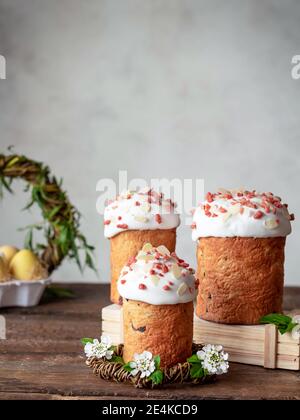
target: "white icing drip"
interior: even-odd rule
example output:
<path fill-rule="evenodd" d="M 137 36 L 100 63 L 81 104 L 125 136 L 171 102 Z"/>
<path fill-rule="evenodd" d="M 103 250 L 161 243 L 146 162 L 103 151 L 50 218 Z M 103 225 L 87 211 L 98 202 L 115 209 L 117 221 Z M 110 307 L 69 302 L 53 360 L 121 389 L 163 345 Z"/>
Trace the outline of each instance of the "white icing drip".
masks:
<path fill-rule="evenodd" d="M 187 263 L 177 258 L 176 254 L 158 254 L 156 250 L 167 248 L 163 247 L 153 248 L 150 244 L 146 244 L 143 249 L 132 263 L 124 267 L 119 278 L 117 285 L 119 293 L 123 298 L 140 301 L 154 305 L 173 304 L 185 303 L 193 301 L 196 296 L 197 289 L 195 281 L 194 270 L 190 268 Z M 149 251 L 142 251 L 148 247 Z"/>
<path fill-rule="evenodd" d="M 127 192 L 123 193 L 114 201 L 105 208 L 104 217 L 104 233 L 105 237 L 110 238 L 125 230 L 146 230 L 169 229 L 178 227 L 180 223 L 180 218 L 178 214 L 175 214 L 174 205 L 171 201 L 164 198 L 159 194 L 152 191 L 150 192 Z"/>
<path fill-rule="evenodd" d="M 195 211 L 193 216 L 192 237 L 195 241 L 202 237 L 255 237 L 259 238 L 274 237 L 285 237 L 291 233 L 291 218 L 286 206 L 281 203 L 281 199 L 269 193 L 262 193 L 264 194 L 232 191 L 229 194 L 224 192 L 213 195 L 208 194 L 206 201 L 199 206 Z"/>

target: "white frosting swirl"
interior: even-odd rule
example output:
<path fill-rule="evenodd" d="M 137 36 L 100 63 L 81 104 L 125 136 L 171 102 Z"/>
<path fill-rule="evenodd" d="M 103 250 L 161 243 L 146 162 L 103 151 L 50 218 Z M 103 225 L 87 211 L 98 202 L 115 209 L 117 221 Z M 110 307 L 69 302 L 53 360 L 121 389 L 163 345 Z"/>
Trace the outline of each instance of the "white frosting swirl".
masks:
<path fill-rule="evenodd" d="M 138 192 L 124 192 L 120 195 L 105 208 L 104 215 L 104 233 L 105 237 L 110 238 L 125 230 L 146 230 L 169 229 L 178 227 L 180 223 L 180 218 L 178 214 L 175 214 L 175 205 L 171 200 L 163 198 L 163 194 L 158 193 L 148 188 Z"/>
<path fill-rule="evenodd" d="M 192 237 L 195 241 L 202 237 L 254 237 L 258 238 L 277 237 L 285 237 L 291 233 L 291 221 L 295 217 L 289 214 L 286 204 L 282 204 L 280 197 L 276 197 L 271 193 L 257 193 L 256 191 L 236 190 L 226 190 L 220 189 L 218 193 L 214 194 L 208 193 L 205 202 L 201 204 L 195 211 L 193 216 L 192 233 Z"/>
<path fill-rule="evenodd" d="M 174 304 L 185 303 L 193 301 L 196 295 L 197 287 L 194 274 L 196 272 L 183 260 L 178 258 L 175 252 L 171 254 L 165 246 L 160 246 L 154 249 L 151 244 L 145 244 L 143 248 L 136 257 L 131 258 L 127 266 L 124 267 L 120 275 L 117 285 L 119 293 L 123 298 L 139 301 L 155 305 Z"/>

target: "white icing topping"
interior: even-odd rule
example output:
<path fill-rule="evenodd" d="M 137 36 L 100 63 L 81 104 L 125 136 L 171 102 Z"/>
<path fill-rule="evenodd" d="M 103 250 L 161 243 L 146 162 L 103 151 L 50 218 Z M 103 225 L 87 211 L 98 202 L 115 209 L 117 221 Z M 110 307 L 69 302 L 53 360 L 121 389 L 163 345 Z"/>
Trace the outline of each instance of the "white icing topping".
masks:
<path fill-rule="evenodd" d="M 167 248 L 163 246 L 153 248 L 151 244 L 145 244 L 143 248 L 136 257 L 131 258 L 127 266 L 124 267 L 120 275 L 117 285 L 119 293 L 123 298 L 140 301 L 154 305 L 173 304 L 186 303 L 194 300 L 197 290 L 196 280 L 194 275 L 195 271 L 183 260 L 178 258 L 175 253 L 170 254 Z"/>
<path fill-rule="evenodd" d="M 295 217 L 289 214 L 286 204 L 282 204 L 281 198 L 275 196 L 271 193 L 257 193 L 256 191 L 236 190 L 228 190 L 220 189 L 218 193 L 214 194 L 208 193 L 205 202 L 201 204 L 195 211 L 193 216 L 192 233 L 192 237 L 195 241 L 202 237 L 255 237 L 259 238 L 272 237 L 283 237 L 291 234 L 291 221 Z"/>
<path fill-rule="evenodd" d="M 125 192 L 120 195 L 105 208 L 104 217 L 104 233 L 105 237 L 110 238 L 125 230 L 146 230 L 169 229 L 178 227 L 180 223 L 180 218 L 178 214 L 175 214 L 175 204 L 170 200 L 166 199 L 160 194 L 148 188 L 142 191 L 136 192 Z"/>

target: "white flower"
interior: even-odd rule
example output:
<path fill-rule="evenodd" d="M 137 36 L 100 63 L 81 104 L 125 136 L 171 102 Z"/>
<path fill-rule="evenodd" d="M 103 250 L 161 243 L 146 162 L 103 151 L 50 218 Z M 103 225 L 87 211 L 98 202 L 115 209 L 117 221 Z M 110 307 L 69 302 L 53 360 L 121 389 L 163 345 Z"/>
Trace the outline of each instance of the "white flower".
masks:
<path fill-rule="evenodd" d="M 90 343 L 90 342 L 86 344 L 84 350 L 87 357 L 91 357 L 104 358 L 104 357 L 109 360 L 111 359 L 113 354 L 113 350 L 111 350 L 112 344 L 110 337 L 106 336 L 101 336 L 101 340 L 100 343 L 98 339 L 94 339 L 92 343 Z"/>
<path fill-rule="evenodd" d="M 291 332 L 292 336 L 293 339 L 298 340 L 300 339 L 300 324 L 297 324 L 292 330 Z"/>
<path fill-rule="evenodd" d="M 300 338 L 300 315 L 298 314 L 292 318 L 292 322 L 296 324 L 294 328 L 293 328 L 291 332 L 292 338 L 298 341 Z"/>
<path fill-rule="evenodd" d="M 293 322 L 297 324 L 300 324 L 300 314 L 296 314 L 298 315 L 295 315 L 292 319 Z"/>
<path fill-rule="evenodd" d="M 214 375 L 220 375 L 228 372 L 229 367 L 228 358 L 229 358 L 228 353 L 223 352 L 223 347 L 218 345 L 212 345 L 208 344 L 201 349 L 203 350 L 198 351 L 197 354 L 198 358 L 202 361 L 202 366 L 209 374 Z"/>
<path fill-rule="evenodd" d="M 152 353 L 147 351 L 142 352 L 144 353 L 138 354 L 134 354 L 134 361 L 130 362 L 129 365 L 133 370 L 131 371 L 131 375 L 136 376 L 139 372 L 141 373 L 140 378 L 149 377 L 155 370 L 155 363 L 153 359 Z"/>

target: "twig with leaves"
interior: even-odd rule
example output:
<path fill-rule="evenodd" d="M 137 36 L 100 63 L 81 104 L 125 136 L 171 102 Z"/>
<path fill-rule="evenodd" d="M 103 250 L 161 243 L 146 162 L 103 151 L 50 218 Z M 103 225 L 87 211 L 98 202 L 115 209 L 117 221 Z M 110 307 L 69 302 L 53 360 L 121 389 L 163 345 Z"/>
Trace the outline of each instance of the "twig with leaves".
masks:
<path fill-rule="evenodd" d="M 11 154 L 7 156 L 0 154 L 0 198 L 3 197 L 4 190 L 13 193 L 12 184 L 14 180 L 20 178 L 25 181 L 25 191 L 30 192 L 30 202 L 26 205 L 25 210 L 30 208 L 36 203 L 42 212 L 43 219 L 42 223 L 34 224 L 25 228 L 27 232 L 25 240 L 25 246 L 38 254 L 50 273 L 57 268 L 66 257 L 74 259 L 82 272 L 85 266 L 95 270 L 95 268 L 92 254 L 94 247 L 88 244 L 87 240 L 80 230 L 80 220 L 81 216 L 77 209 L 72 205 L 68 197 L 67 192 L 62 189 L 62 180 L 58 181 L 56 177 L 51 175 L 49 167 L 40 162 L 35 161 L 21 155 Z M 45 237 L 45 243 L 36 243 L 34 240 L 34 231 L 41 230 Z"/>

